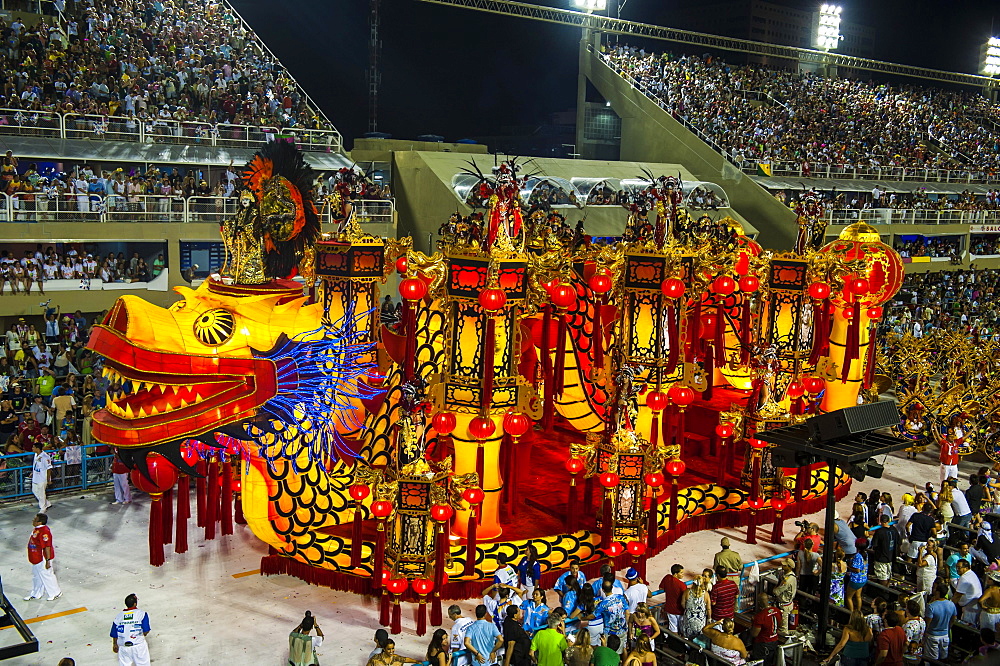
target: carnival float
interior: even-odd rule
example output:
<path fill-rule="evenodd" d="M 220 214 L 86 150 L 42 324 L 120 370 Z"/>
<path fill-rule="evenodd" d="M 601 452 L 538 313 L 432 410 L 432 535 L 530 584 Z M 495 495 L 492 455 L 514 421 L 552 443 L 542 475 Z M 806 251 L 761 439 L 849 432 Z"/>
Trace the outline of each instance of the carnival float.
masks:
<path fill-rule="evenodd" d="M 95 414 L 94 437 L 115 447 L 139 487 L 151 494 L 150 562 L 163 564 L 165 543 L 187 550 L 187 522 L 193 516 L 209 540 L 243 522 L 269 547 L 260 571 L 381 598 L 381 622 L 399 632 L 401 602 L 418 604 L 418 633 L 441 619 L 441 600 L 477 597 L 500 564 L 535 550 L 545 588 L 577 557 L 589 574 L 605 563 L 639 567 L 686 532 L 743 525 L 751 542 L 761 529 L 780 540 L 783 520 L 822 509 L 827 493 L 846 494 L 849 478 L 830 479 L 825 466 L 774 467 L 768 446 L 755 434 L 877 397 L 874 331 L 903 274 L 901 258 L 864 222 L 852 225 L 826 245 L 821 206 L 800 210 L 798 244 L 787 252 L 766 251 L 732 219 L 684 209 L 683 182 L 650 174 L 626 199 L 627 223 L 615 243 L 597 243 L 555 211 L 521 202 L 522 164 L 509 159 L 476 179 L 482 210 L 443 221 L 434 253 L 416 251 L 410 239 L 373 238 L 353 212 L 351 187 L 337 188 L 336 228 L 321 230 L 310 190 L 314 177 L 293 145 L 279 141 L 265 145 L 243 172 L 239 211 L 222 228 L 227 266 L 195 289 L 178 287 L 179 301 L 165 310 L 133 296 L 120 297 L 90 340 L 112 385 L 107 407 Z M 386 324 L 379 317 L 381 286 L 397 271 L 403 316 Z M 197 507 L 194 517 L 188 503 L 193 483 Z"/>

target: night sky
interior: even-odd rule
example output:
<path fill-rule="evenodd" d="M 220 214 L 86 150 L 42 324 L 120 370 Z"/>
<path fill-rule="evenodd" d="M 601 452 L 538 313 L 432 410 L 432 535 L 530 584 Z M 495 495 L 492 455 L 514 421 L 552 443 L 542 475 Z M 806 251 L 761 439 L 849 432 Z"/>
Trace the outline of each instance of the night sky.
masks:
<path fill-rule="evenodd" d="M 574 108 L 579 29 L 409 0 L 382 0 L 382 84 L 380 96 L 379 130 L 400 138 L 414 138 L 420 134 L 438 134 L 451 141 L 467 137 L 506 134 L 502 127 L 539 125 L 548 121 L 550 114 Z M 347 144 L 368 130 L 368 98 L 365 71 L 368 60 L 368 1 L 361 0 L 230 0 L 345 136 Z M 977 72 L 981 46 L 994 30 L 1000 33 L 1000 0 L 844 0 L 844 18 L 883 29 L 877 59 L 963 72 Z M 683 28 L 670 20 L 670 7 L 705 5 L 711 0 L 628 0 L 622 18 Z M 821 4 L 818 0 L 779 0 L 784 4 L 807 10 Z M 643 45 L 664 51 L 674 46 L 666 41 Z M 567 7 L 571 3 L 551 1 L 537 3 Z"/>

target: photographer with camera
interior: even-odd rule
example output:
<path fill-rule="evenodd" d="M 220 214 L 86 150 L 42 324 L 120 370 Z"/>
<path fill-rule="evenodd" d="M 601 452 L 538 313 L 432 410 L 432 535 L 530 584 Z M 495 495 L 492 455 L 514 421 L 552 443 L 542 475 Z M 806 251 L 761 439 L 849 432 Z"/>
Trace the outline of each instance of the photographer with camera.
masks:
<path fill-rule="evenodd" d="M 804 542 L 808 539 L 811 543 L 810 548 L 812 552 L 817 553 L 821 550 L 821 539 L 819 535 L 819 526 L 815 523 L 810 523 L 804 519 L 800 521 L 795 521 L 795 525 L 799 528 L 799 532 L 794 539 L 794 548 L 801 551 L 804 547 Z"/>

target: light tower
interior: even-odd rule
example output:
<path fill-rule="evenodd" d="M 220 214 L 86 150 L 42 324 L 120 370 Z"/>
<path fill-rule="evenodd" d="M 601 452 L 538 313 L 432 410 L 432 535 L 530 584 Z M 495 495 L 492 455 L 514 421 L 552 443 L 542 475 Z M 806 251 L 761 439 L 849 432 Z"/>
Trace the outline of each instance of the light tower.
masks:
<path fill-rule="evenodd" d="M 816 32 L 814 38 L 814 44 L 816 48 L 826 51 L 835 50 L 843 37 L 840 32 L 842 5 L 824 4 L 819 8 Z"/>

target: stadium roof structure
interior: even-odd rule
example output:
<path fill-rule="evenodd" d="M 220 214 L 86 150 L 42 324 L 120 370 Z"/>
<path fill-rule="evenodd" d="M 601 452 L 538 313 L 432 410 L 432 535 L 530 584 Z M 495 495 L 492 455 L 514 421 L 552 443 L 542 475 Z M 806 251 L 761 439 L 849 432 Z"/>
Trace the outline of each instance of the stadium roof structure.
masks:
<path fill-rule="evenodd" d="M 869 71 L 898 76 L 980 87 L 990 87 L 1000 85 L 998 81 L 988 76 L 932 69 L 868 59 L 814 49 L 807 49 L 715 35 L 602 16 L 595 13 L 588 13 L 507 0 L 420 0 L 430 3 L 476 10 L 485 12 L 577 27 L 603 33 L 635 36 L 783 59 Z"/>

